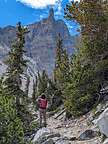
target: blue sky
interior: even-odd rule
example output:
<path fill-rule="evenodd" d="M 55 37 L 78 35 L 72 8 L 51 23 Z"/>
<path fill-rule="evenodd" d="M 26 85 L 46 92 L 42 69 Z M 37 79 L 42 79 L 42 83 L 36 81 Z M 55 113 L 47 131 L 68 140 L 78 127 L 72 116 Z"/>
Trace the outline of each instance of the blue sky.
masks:
<path fill-rule="evenodd" d="M 25 25 L 39 21 L 43 18 L 47 17 L 49 12 L 49 10 L 52 6 L 54 8 L 55 16 L 56 19 L 63 19 L 66 23 L 67 24 L 69 29 L 71 33 L 71 35 L 73 35 L 77 34 L 77 30 L 76 32 L 78 26 L 77 25 L 75 22 L 70 22 L 64 19 L 63 17 L 64 13 L 64 9 L 65 5 L 70 1 L 68 0 L 0 0 L 0 27 L 4 27 L 8 25 L 17 25 L 15 24 L 19 21 L 21 21 L 23 25 Z"/>

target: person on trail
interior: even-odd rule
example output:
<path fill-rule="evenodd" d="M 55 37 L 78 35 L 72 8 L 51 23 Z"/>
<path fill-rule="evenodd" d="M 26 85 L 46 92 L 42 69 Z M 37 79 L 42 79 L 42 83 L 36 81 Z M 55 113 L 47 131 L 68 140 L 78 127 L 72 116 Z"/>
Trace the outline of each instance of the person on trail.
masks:
<path fill-rule="evenodd" d="M 48 104 L 45 94 L 42 94 L 41 97 L 40 96 L 38 100 L 39 110 L 40 123 L 40 127 L 42 127 L 42 119 L 44 122 L 44 127 L 46 127 L 46 123 L 47 125 L 46 120 L 46 114 L 47 102 Z"/>

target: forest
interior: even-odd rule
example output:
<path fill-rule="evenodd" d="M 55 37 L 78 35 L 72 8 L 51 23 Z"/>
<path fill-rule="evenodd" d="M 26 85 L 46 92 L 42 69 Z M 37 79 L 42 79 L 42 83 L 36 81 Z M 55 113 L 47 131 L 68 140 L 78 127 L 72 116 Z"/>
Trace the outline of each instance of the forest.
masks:
<path fill-rule="evenodd" d="M 74 54 L 70 57 L 66 51 L 63 46 L 63 42 L 62 38 L 60 34 L 58 34 L 56 42 L 56 48 L 55 67 L 51 76 L 47 75 L 47 70 L 43 70 L 42 72 L 38 71 L 35 82 L 34 82 L 32 99 L 28 98 L 28 92 L 29 76 L 26 86 L 26 91 L 21 90 L 22 82 L 22 75 L 27 67 L 27 62 L 23 57 L 26 52 L 24 51 L 25 37 L 26 33 L 30 31 L 19 22 L 16 26 L 17 31 L 16 35 L 16 39 L 13 43 L 5 63 L 7 66 L 7 70 L 5 74 L 0 79 L 0 142 L 2 144 L 23 144 L 27 143 L 29 144 L 33 143 L 29 141 L 25 141 L 24 137 L 28 131 L 32 131 L 36 127 L 38 127 L 38 123 L 34 123 L 32 114 L 29 109 L 29 104 L 33 104 L 37 111 L 36 103 L 36 99 L 43 93 L 47 96 L 49 103 L 48 111 L 52 111 L 57 110 L 60 105 L 64 105 L 66 112 L 67 118 L 73 117 L 77 118 L 87 113 L 99 104 L 103 99 L 103 97 L 99 95 L 100 91 L 105 87 L 108 86 L 108 2 L 101 0 L 83 0 L 79 2 L 71 2 L 67 4 L 64 10 L 65 19 L 68 20 L 73 21 L 73 20 L 79 24 L 79 33 L 78 43 Z"/>

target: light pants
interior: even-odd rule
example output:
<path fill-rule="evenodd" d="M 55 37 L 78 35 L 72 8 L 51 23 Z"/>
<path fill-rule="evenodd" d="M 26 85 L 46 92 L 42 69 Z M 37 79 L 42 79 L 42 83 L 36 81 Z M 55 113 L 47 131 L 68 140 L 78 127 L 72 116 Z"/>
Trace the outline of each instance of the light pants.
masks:
<path fill-rule="evenodd" d="M 46 109 L 41 109 L 40 107 L 39 111 L 40 123 L 40 127 L 42 127 L 42 121 L 44 121 L 44 127 L 46 127 Z"/>

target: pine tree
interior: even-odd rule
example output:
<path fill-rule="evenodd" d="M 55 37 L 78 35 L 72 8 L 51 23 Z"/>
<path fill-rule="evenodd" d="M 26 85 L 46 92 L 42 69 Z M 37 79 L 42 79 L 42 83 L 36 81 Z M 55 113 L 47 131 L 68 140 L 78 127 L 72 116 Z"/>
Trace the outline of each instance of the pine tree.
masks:
<path fill-rule="evenodd" d="M 54 96 L 56 91 L 58 90 L 55 83 L 50 79 L 48 77 L 48 81 L 47 88 L 45 92 L 45 93 L 50 104 L 51 104 L 53 97 Z"/>
<path fill-rule="evenodd" d="M 30 76 L 26 75 L 27 81 L 26 82 L 25 93 L 28 98 L 29 87 L 30 81 Z"/>
<path fill-rule="evenodd" d="M 14 143 L 24 144 L 25 142 L 24 143 L 24 138 L 23 125 L 20 119 L 18 118 L 15 104 L 15 97 L 13 95 L 9 95 L 7 92 L 7 91 L 4 90 L 3 85 L 3 81 L 4 80 L 0 79 L 0 143 L 3 144 L 16 144 Z"/>
<path fill-rule="evenodd" d="M 24 94 L 21 89 L 21 75 L 23 74 L 24 70 L 24 69 L 26 66 L 26 60 L 24 60 L 23 56 L 25 52 L 24 49 L 25 38 L 25 34 L 28 32 L 27 29 L 22 26 L 21 25 L 20 21 L 17 26 L 17 30 L 16 32 L 17 36 L 15 41 L 12 46 L 8 56 L 8 58 L 6 62 L 7 66 L 8 66 L 7 71 L 7 77 L 5 81 L 5 85 L 8 86 L 5 88 L 7 88 L 9 93 L 13 95 L 15 95 L 16 99 L 16 104 L 17 106 L 20 105 L 20 97 Z"/>
<path fill-rule="evenodd" d="M 48 81 L 48 75 L 47 75 L 45 70 L 44 69 L 41 75 L 38 71 L 38 95 L 42 95 L 40 94 L 45 93 L 46 89 L 47 91 Z"/>
<path fill-rule="evenodd" d="M 60 89 L 62 92 L 65 86 L 65 84 L 68 80 L 69 76 L 69 68 L 70 70 L 69 65 L 69 58 L 67 53 L 66 50 L 63 49 L 63 42 L 60 35 L 59 33 L 57 41 L 56 56 L 55 66 L 54 73 L 54 80 L 57 85 L 58 89 Z"/>
<path fill-rule="evenodd" d="M 107 16 L 108 14 L 108 10 L 105 9 L 105 3 L 104 5 L 103 1 L 93 0 L 88 0 L 90 1 L 85 0 L 78 3 L 72 3 L 71 5 L 67 5 L 66 13 L 66 17 L 72 19 L 70 18 L 74 19 L 80 24 L 81 28 L 82 42 L 83 44 L 79 52 L 80 52 L 81 60 L 82 65 L 89 65 L 95 68 L 93 70 L 98 72 L 97 77 L 98 75 L 98 80 L 102 83 L 104 83 L 104 71 L 106 74 L 107 70 L 107 58 L 108 54 L 107 52 L 107 48 L 108 40 L 107 42 L 108 36 L 108 30 L 107 26 L 108 22 Z M 105 66 L 101 68 L 104 62 Z M 100 67 L 100 71 L 99 73 L 99 69 Z M 100 76 L 101 74 L 101 78 Z"/>
<path fill-rule="evenodd" d="M 66 50 L 63 50 L 62 63 L 61 70 L 63 74 L 64 82 L 65 84 L 65 82 L 69 81 L 70 67 L 69 57 Z"/>
<path fill-rule="evenodd" d="M 37 83 L 36 86 L 37 84 L 36 89 L 37 89 L 36 92 L 37 92 L 36 95 L 38 95 L 38 96 L 42 94 L 43 92 L 45 94 L 47 99 L 48 99 L 49 103 L 51 103 L 54 93 L 55 95 L 55 91 L 57 91 L 58 90 L 55 83 L 54 84 L 53 80 L 50 79 L 47 74 L 45 70 L 44 69 L 41 75 L 38 71 Z"/>
<path fill-rule="evenodd" d="M 62 61 L 63 45 L 63 44 L 60 34 L 59 34 L 57 39 L 57 43 L 56 54 L 55 66 L 54 73 L 54 80 L 58 87 L 60 88 L 60 83 L 61 75 L 60 68 Z"/>
<path fill-rule="evenodd" d="M 63 40 L 61 38 L 60 34 L 58 34 L 57 43 L 56 54 L 56 58 L 55 67 L 58 67 L 56 68 L 60 67 L 61 62 L 62 64 L 62 60 L 63 46 Z"/>
<path fill-rule="evenodd" d="M 19 22 L 16 29 L 16 39 L 11 48 L 7 59 L 6 61 L 7 67 L 7 74 L 4 81 L 5 89 L 9 96 L 13 96 L 15 101 L 14 106 L 15 104 L 15 110 L 19 119 L 23 124 L 23 129 L 24 133 L 28 130 L 30 126 L 30 122 L 32 121 L 32 115 L 27 106 L 28 106 L 27 96 L 26 94 L 27 91 L 25 92 L 21 89 L 22 85 L 22 77 L 24 73 L 26 67 L 26 63 L 27 61 L 23 59 L 25 51 L 24 48 L 25 39 L 25 35 L 28 31 L 27 28 L 23 27 L 20 22 Z M 29 116 L 29 120 L 28 118 Z"/>
<path fill-rule="evenodd" d="M 104 84 L 106 81 L 107 77 L 105 77 L 105 74 L 108 74 L 108 55 L 107 51 L 108 39 L 108 30 L 107 26 L 108 22 L 106 11 L 107 12 L 104 8 L 103 10 L 103 3 L 102 1 L 94 0 L 84 0 L 79 3 L 77 2 L 73 2 L 66 7 L 65 12 L 66 18 L 70 19 L 74 19 L 76 21 L 80 24 L 81 36 L 82 44 L 77 52 L 74 57 L 73 60 L 71 67 L 71 81 L 67 84 L 67 88 L 65 90 L 65 95 L 68 95 L 66 103 L 65 102 L 67 109 L 72 112 L 71 113 L 75 115 L 79 115 L 84 112 L 87 112 L 93 103 L 95 103 L 96 99 L 95 95 L 98 91 L 99 93 L 100 86 Z"/>
<path fill-rule="evenodd" d="M 35 80 L 33 80 L 33 90 L 32 97 L 34 104 L 36 100 L 37 88 L 37 77 L 36 75 Z"/>

